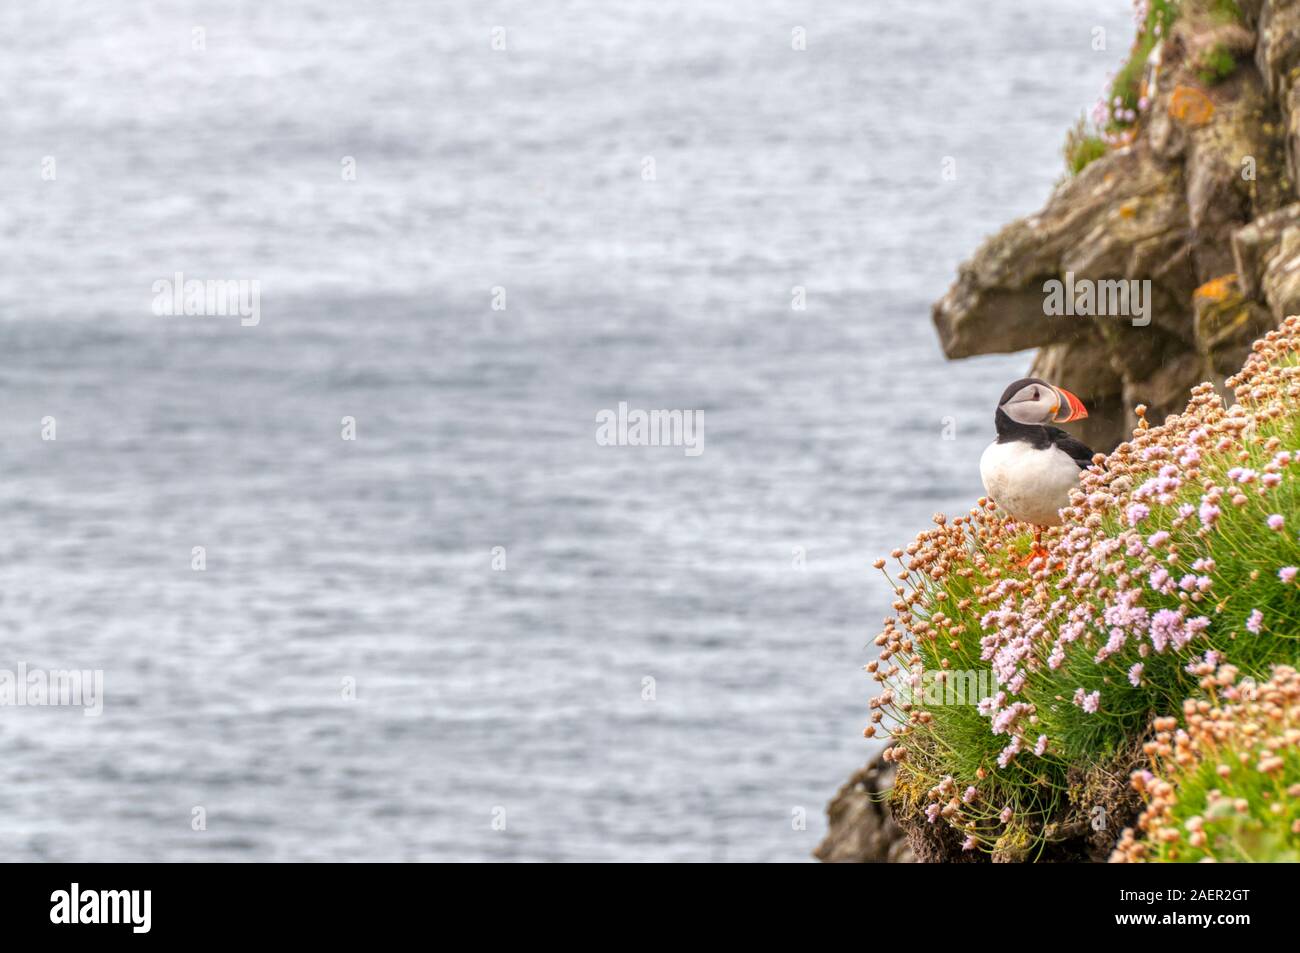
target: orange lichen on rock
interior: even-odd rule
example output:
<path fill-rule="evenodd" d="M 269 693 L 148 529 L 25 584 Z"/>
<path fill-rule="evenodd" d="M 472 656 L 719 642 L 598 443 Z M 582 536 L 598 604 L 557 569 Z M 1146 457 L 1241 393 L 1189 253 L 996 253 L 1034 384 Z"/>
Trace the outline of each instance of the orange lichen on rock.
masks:
<path fill-rule="evenodd" d="M 1195 289 L 1193 297 L 1205 298 L 1215 301 L 1222 301 L 1235 292 L 1238 276 L 1234 273 L 1214 278 Z"/>
<path fill-rule="evenodd" d="M 1194 87 L 1179 84 L 1171 94 L 1169 105 L 1169 114 L 1174 118 L 1189 125 L 1199 126 L 1209 122 L 1215 111 L 1214 104 L 1205 93 Z"/>

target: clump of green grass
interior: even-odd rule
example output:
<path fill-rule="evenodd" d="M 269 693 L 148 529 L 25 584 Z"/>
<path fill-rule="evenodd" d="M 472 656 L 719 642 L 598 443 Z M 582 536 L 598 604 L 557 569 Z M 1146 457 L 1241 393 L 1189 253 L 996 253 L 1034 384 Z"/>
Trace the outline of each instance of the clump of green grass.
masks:
<path fill-rule="evenodd" d="M 1071 175 L 1076 175 L 1092 162 L 1105 155 L 1108 147 L 1103 139 L 1089 128 L 1085 117 L 1080 117 L 1077 123 L 1068 133 L 1063 152 L 1067 167 Z"/>
<path fill-rule="evenodd" d="M 1126 829 L 1111 859 L 1117 862 L 1259 862 L 1300 862 L 1300 674 L 1291 666 L 1280 666 L 1264 685 L 1240 684 L 1231 665 L 1202 680 L 1207 698 L 1189 700 L 1184 706 L 1185 730 L 1178 730 L 1176 718 L 1159 719 L 1157 735 L 1146 746 L 1153 768 L 1133 773 L 1133 784 L 1147 802 L 1136 831 Z"/>
<path fill-rule="evenodd" d="M 868 737 L 887 729 L 896 739 L 887 756 L 899 764 L 895 795 L 900 806 L 956 829 L 968 850 L 1001 851 L 1010 842 L 1040 846 L 1061 828 L 1109 806 L 1089 803 L 1090 780 L 1127 770 L 1127 758 L 1151 731 L 1153 719 L 1175 714 L 1215 667 L 1230 662 L 1244 675 L 1266 679 L 1274 665 L 1295 663 L 1300 655 L 1300 539 L 1300 318 L 1290 318 L 1261 342 L 1240 375 L 1232 380 L 1238 404 L 1228 409 L 1208 383 L 1195 389 L 1188 410 L 1158 427 L 1143 426 L 1103 462 L 1084 473 L 1060 528 L 1050 530 L 1048 556 L 1026 560 L 1027 528 L 1004 519 L 990 500 L 951 522 L 943 517 L 905 550 L 897 550 L 894 613 L 877 639 L 881 656 L 867 667 L 884 688 L 872 706 Z"/>

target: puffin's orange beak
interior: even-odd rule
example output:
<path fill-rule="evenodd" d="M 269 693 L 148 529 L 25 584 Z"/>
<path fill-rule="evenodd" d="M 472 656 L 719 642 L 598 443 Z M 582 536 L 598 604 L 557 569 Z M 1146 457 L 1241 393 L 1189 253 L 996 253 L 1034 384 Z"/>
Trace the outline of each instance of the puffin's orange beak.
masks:
<path fill-rule="evenodd" d="M 1060 423 L 1076 421 L 1088 417 L 1088 412 L 1080 399 L 1068 391 L 1059 387 L 1053 388 L 1059 396 L 1062 406 L 1058 405 L 1058 409 L 1053 421 Z M 1068 407 L 1068 415 L 1062 417 L 1061 413 Z"/>

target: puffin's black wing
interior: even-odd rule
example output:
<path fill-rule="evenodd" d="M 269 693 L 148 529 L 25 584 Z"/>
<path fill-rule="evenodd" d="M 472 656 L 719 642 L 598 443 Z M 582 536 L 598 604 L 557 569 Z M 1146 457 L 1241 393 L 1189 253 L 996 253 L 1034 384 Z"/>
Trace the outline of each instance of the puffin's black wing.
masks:
<path fill-rule="evenodd" d="M 1083 443 L 1059 428 L 1049 426 L 1044 428 L 1047 432 L 1052 445 L 1066 453 L 1076 462 L 1080 469 L 1086 469 L 1092 464 L 1093 450 Z"/>

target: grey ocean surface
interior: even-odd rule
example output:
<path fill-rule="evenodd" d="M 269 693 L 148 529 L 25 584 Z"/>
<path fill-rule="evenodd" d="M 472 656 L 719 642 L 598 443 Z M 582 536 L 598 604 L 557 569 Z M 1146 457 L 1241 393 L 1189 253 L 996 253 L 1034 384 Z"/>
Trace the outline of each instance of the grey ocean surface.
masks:
<path fill-rule="evenodd" d="M 962 512 L 981 492 L 977 467 L 998 392 L 1027 368 L 1027 355 L 944 363 L 927 312 L 984 234 L 1039 205 L 1061 174 L 1063 131 L 1093 101 L 1132 38 L 1128 2 L 882 2 L 432 3 L 9 3 L 0 8 L 0 75 L 6 130 L 0 145 L 0 668 L 103 669 L 103 716 L 60 707 L 0 707 L 0 856 L 7 860 L 805 860 L 824 831 L 824 803 L 873 749 L 861 738 L 872 684 L 862 670 L 890 594 L 869 563 L 926 526 L 933 511 Z M 705 452 L 597 445 L 596 414 L 618 405 L 703 411 Z M 152 284 L 174 275 L 260 281 L 261 319 L 155 316 Z M 206 547 L 207 571 L 191 570 L 192 547 Z M 793 287 L 806 287 L 807 310 L 791 309 Z M 356 418 L 356 442 L 340 439 L 345 416 Z M 1106 28 L 1109 50 L 1093 50 L 1093 28 Z M 506 310 L 492 311 L 492 288 L 506 288 Z"/>

